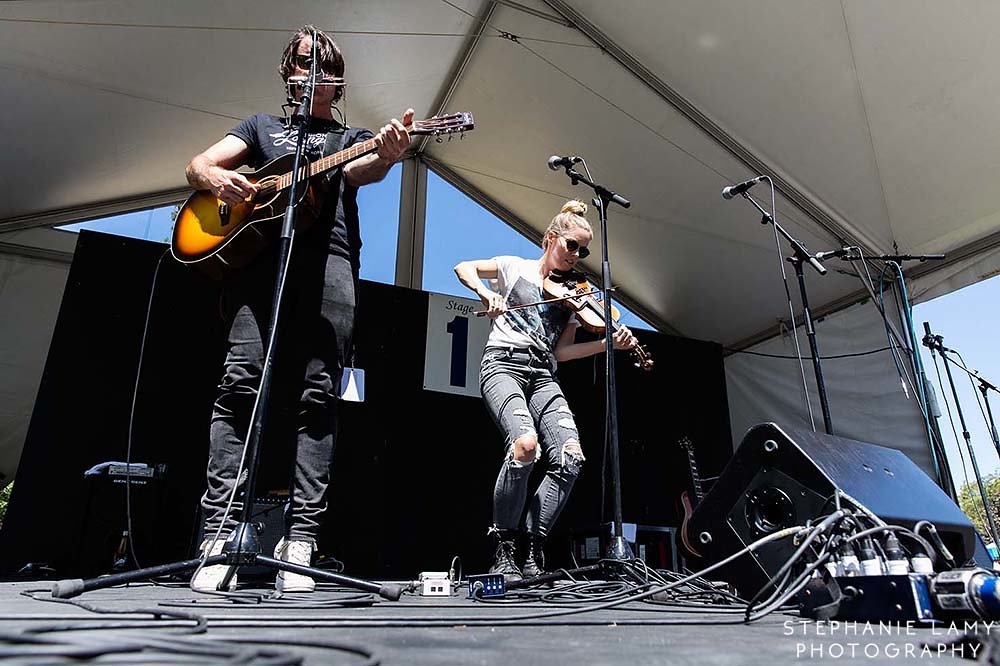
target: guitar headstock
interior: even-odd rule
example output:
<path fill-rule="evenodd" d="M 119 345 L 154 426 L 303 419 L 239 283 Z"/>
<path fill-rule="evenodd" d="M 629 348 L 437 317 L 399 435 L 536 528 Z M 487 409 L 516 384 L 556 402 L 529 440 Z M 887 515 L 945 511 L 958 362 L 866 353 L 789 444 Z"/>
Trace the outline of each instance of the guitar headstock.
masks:
<path fill-rule="evenodd" d="M 682 448 L 688 453 L 693 453 L 694 447 L 693 443 L 688 436 L 685 435 L 679 439 L 677 443 Z"/>
<path fill-rule="evenodd" d="M 467 131 L 474 129 L 474 120 L 471 112 L 462 112 L 441 116 L 436 116 L 429 119 L 413 121 L 410 131 L 410 135 L 427 135 L 437 137 L 439 141 L 441 137 L 457 134 L 463 135 Z"/>

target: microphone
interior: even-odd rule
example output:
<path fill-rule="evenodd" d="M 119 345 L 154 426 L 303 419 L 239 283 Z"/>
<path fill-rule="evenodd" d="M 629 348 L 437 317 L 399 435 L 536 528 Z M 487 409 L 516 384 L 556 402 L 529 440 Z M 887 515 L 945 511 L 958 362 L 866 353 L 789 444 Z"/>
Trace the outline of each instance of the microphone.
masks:
<path fill-rule="evenodd" d="M 936 350 L 940 351 L 943 356 L 944 351 L 951 351 L 943 346 L 943 337 L 939 335 L 934 335 L 931 331 L 929 324 L 926 320 L 923 324 L 925 335 L 922 340 L 922 343 L 932 351 Z"/>
<path fill-rule="evenodd" d="M 583 158 L 578 156 L 563 156 L 553 155 L 548 160 L 548 167 L 553 170 L 557 170 L 561 167 L 569 168 L 575 164 L 583 161 Z"/>
<path fill-rule="evenodd" d="M 820 252 L 814 255 L 815 259 L 822 261 L 834 257 L 845 257 L 851 254 L 852 250 L 851 248 L 845 247 L 837 250 Z"/>
<path fill-rule="evenodd" d="M 727 200 L 732 199 L 733 197 L 744 193 L 750 189 L 756 184 L 764 180 L 766 176 L 759 176 L 744 182 L 724 188 L 722 191 L 722 197 Z"/>
<path fill-rule="evenodd" d="M 345 79 L 342 77 L 337 77 L 324 75 L 316 81 L 316 85 L 345 85 Z M 304 88 L 308 80 L 308 76 L 294 76 L 288 78 L 286 82 L 286 87 Z"/>

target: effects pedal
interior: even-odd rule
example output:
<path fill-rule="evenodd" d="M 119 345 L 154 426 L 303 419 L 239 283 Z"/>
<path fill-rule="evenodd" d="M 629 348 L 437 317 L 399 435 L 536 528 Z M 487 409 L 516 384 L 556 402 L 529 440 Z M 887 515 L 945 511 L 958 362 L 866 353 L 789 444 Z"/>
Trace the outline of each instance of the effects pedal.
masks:
<path fill-rule="evenodd" d="M 466 578 L 468 585 L 468 598 L 478 598 L 503 597 L 506 593 L 506 583 L 503 574 L 497 573 L 492 574 L 482 574 L 469 576 Z"/>

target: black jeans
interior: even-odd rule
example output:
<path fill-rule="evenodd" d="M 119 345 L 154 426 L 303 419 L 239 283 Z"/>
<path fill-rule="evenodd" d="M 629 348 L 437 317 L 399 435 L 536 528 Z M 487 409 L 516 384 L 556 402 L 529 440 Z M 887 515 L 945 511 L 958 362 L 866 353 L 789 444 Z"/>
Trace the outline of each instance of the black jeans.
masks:
<path fill-rule="evenodd" d="M 567 501 L 585 459 L 579 448 L 579 437 L 574 417 L 558 383 L 553 375 L 553 361 L 548 355 L 524 349 L 487 347 L 483 355 L 480 376 L 481 391 L 485 405 L 505 438 L 506 454 L 494 488 L 494 528 L 501 530 L 519 529 L 527 498 L 529 477 L 535 463 L 544 456 L 546 465 L 545 475 L 533 497 L 527 512 L 526 528 L 529 533 L 546 538 Z M 514 443 L 521 436 L 534 436 L 538 441 L 533 461 L 520 461 L 514 457 Z"/>
<path fill-rule="evenodd" d="M 347 259 L 326 253 L 324 242 L 304 236 L 295 240 L 292 262 L 286 282 L 269 414 L 274 414 L 277 406 L 291 402 L 296 412 L 295 464 L 291 476 L 291 510 L 286 517 L 285 537 L 314 543 L 325 508 L 336 432 L 336 397 L 346 356 L 350 352 L 356 304 L 357 271 Z M 206 491 L 202 499 L 206 536 L 213 535 L 223 521 L 225 509 L 234 484 L 259 385 L 272 304 L 277 261 L 274 256 L 260 258 L 224 287 L 221 309 L 227 321 L 229 334 L 223 375 L 212 414 Z M 237 525 L 234 515 L 227 516 L 223 537 Z M 238 512 L 247 498 L 238 495 L 234 506 Z M 268 434 L 274 430 L 265 429 L 262 446 L 270 445 Z"/>

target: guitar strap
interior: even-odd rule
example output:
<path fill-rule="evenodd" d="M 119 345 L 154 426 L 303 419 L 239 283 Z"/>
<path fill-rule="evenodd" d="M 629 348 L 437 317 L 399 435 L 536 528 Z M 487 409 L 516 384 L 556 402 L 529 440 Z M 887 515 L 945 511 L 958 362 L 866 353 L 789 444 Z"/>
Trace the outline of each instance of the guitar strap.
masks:
<path fill-rule="evenodd" d="M 352 334 L 350 349 L 342 356 L 344 363 L 341 384 L 335 387 L 338 398 L 353 401 L 364 401 L 364 371 L 356 368 L 356 346 Z M 327 187 L 326 198 L 333 205 L 338 205 L 344 188 L 343 166 L 326 173 L 325 179 Z M 323 156 L 327 156 L 345 149 L 347 127 L 342 125 L 339 129 L 331 131 L 327 134 L 327 138 L 323 151 Z M 357 320 L 359 301 L 358 283 L 355 278 L 355 321 Z M 335 178 L 338 191 L 333 193 L 330 188 Z"/>
<path fill-rule="evenodd" d="M 341 192 L 334 193 L 335 197 L 331 199 L 331 187 L 335 180 L 341 190 L 343 185 L 342 172 L 342 167 L 331 170 L 319 177 L 311 179 L 314 186 L 307 189 L 304 193 L 301 202 L 305 205 L 312 222 L 326 218 L 325 207 L 329 201 L 338 201 Z M 346 135 L 346 127 L 328 132 L 326 138 L 324 146 L 318 157 L 324 157 L 342 150 Z M 310 160 L 318 159 L 316 153 L 311 153 Z M 315 187 L 317 179 L 323 187 Z"/>
<path fill-rule="evenodd" d="M 344 149 L 344 143 L 346 139 L 346 127 L 342 126 L 339 129 L 328 132 L 322 154 L 324 157 L 340 151 Z M 326 184 L 329 185 L 333 178 L 342 173 L 344 167 L 342 166 L 327 173 L 325 177 Z"/>

